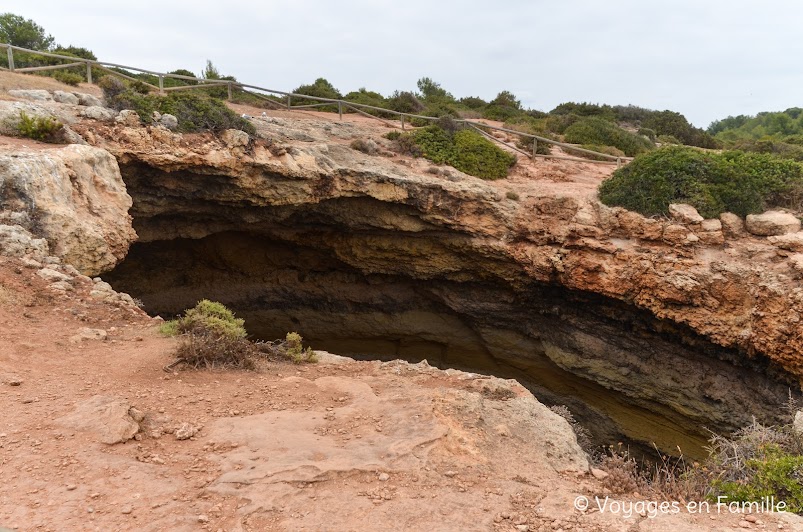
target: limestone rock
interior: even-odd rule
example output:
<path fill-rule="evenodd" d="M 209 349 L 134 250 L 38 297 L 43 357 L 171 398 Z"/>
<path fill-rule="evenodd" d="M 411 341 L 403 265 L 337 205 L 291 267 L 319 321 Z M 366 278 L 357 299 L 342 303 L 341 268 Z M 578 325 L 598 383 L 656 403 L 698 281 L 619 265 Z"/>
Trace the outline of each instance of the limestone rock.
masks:
<path fill-rule="evenodd" d="M 95 106 L 102 107 L 103 103 L 101 99 L 93 95 L 85 93 L 74 92 L 73 94 L 77 97 L 79 101 L 79 105 L 86 106 Z"/>
<path fill-rule="evenodd" d="M 673 219 L 682 223 L 686 223 L 690 224 L 702 222 L 704 219 L 693 206 L 686 204 L 670 204 L 668 208 L 670 215 Z"/>
<path fill-rule="evenodd" d="M 31 256 L 32 258 L 40 260 L 49 254 L 48 244 L 45 239 L 37 238 L 24 228 L 16 225 L 0 225 L 0 255 L 11 257 L 18 257 Z M 2 178 L 0 178 L 0 183 L 2 183 Z"/>
<path fill-rule="evenodd" d="M 175 431 L 174 435 L 175 435 L 176 440 L 185 440 L 189 439 L 197 434 L 199 430 L 198 428 L 186 422 L 181 424 Z"/>
<path fill-rule="evenodd" d="M 125 126 L 132 127 L 138 127 L 141 123 L 140 118 L 136 111 L 127 109 L 121 111 L 115 119 L 115 122 Z"/>
<path fill-rule="evenodd" d="M 53 98 L 56 102 L 61 103 L 75 105 L 79 105 L 79 98 L 75 95 L 71 93 L 66 92 L 57 90 L 53 92 Z"/>
<path fill-rule="evenodd" d="M 158 120 L 159 124 L 167 128 L 168 129 L 173 130 L 178 127 L 178 119 L 174 115 L 170 114 L 164 114 Z"/>
<path fill-rule="evenodd" d="M 37 272 L 37 275 L 47 281 L 54 282 L 62 281 L 66 282 L 70 282 L 74 279 L 69 276 L 50 268 L 44 268 Z"/>
<path fill-rule="evenodd" d="M 21 89 L 8 90 L 8 93 L 12 97 L 25 99 L 35 101 L 53 101 L 53 96 L 46 90 Z"/>
<path fill-rule="evenodd" d="M 793 423 L 793 430 L 798 434 L 803 435 L 803 410 L 801 410 L 796 412 Z"/>
<path fill-rule="evenodd" d="M 75 343 L 80 343 L 87 340 L 95 340 L 104 341 L 107 339 L 108 335 L 106 331 L 102 329 L 94 329 L 86 327 L 79 329 L 77 334 L 70 337 L 70 342 Z"/>
<path fill-rule="evenodd" d="M 108 396 L 96 395 L 79 405 L 73 413 L 58 419 L 58 423 L 67 428 L 92 433 L 98 441 L 110 445 L 127 441 L 133 438 L 140 429 L 139 425 L 130 415 L 131 404 L 122 399 Z"/>
<path fill-rule="evenodd" d="M 790 256 L 789 261 L 790 266 L 798 273 L 803 273 L 803 253 L 797 253 Z"/>
<path fill-rule="evenodd" d="M 699 240 L 700 239 L 685 227 L 677 224 L 672 224 L 665 227 L 663 231 L 663 240 L 668 243 L 675 245 L 685 245 Z"/>
<path fill-rule="evenodd" d="M 0 189 L 4 189 L 4 195 L 0 197 L 0 224 L 7 217 L 16 216 L 29 231 L 36 231 L 36 236 L 46 239 L 53 253 L 85 274 L 96 274 L 113 268 L 125 255 L 131 242 L 136 238 L 128 211 L 132 204 L 131 197 L 127 193 L 115 158 L 104 150 L 88 146 L 71 145 L 62 148 L 28 151 L 15 147 L 0 148 Z M 19 247 L 27 247 L 21 241 L 11 245 L 19 252 Z M 0 234 L 9 233 L 7 229 Z"/>
<path fill-rule="evenodd" d="M 113 120 L 117 117 L 118 113 L 111 109 L 105 107 L 92 105 L 94 106 L 89 106 L 81 111 L 81 115 L 90 119 L 102 121 L 109 121 Z"/>
<path fill-rule="evenodd" d="M 764 213 L 756 215 L 748 215 L 746 219 L 746 227 L 748 232 L 754 235 L 761 236 L 774 236 L 797 232 L 801 230 L 801 221 L 795 216 L 788 213 L 777 211 L 768 211 Z"/>
<path fill-rule="evenodd" d="M 227 129 L 221 135 L 221 139 L 225 144 L 228 147 L 232 149 L 246 147 L 250 142 L 250 136 L 244 131 L 233 129 Z"/>
<path fill-rule="evenodd" d="M 803 232 L 798 232 L 775 236 L 771 236 L 767 239 L 777 247 L 786 250 L 796 252 L 803 252 Z"/>
<path fill-rule="evenodd" d="M 729 238 L 738 238 L 746 235 L 745 227 L 742 218 L 735 214 L 727 212 L 720 214 L 720 218 L 725 236 Z"/>
<path fill-rule="evenodd" d="M 711 232 L 722 231 L 722 224 L 721 220 L 715 219 L 706 219 L 701 223 L 701 227 L 702 231 L 707 232 Z"/>

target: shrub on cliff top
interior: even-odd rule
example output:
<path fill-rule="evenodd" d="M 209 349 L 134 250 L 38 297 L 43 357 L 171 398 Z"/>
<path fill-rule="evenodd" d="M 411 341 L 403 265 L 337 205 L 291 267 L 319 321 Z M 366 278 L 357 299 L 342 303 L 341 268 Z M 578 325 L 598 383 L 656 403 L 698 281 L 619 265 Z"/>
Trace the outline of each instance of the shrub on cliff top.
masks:
<path fill-rule="evenodd" d="M 397 151 L 414 156 L 420 155 L 437 164 L 447 164 L 467 174 L 486 179 L 497 179 L 506 177 L 509 169 L 516 161 L 516 157 L 498 147 L 474 130 L 462 127 L 448 118 L 443 118 L 433 125 L 400 135 L 394 144 Z"/>
<path fill-rule="evenodd" d="M 768 154 L 747 153 L 735 151 L 720 153 L 708 153 L 693 148 L 670 146 L 637 157 L 633 162 L 618 170 L 599 187 L 600 200 L 607 205 L 624 207 L 648 216 L 668 214 L 668 204 L 673 203 L 687 203 L 693 205 L 707 219 L 727 211 L 742 215 L 760 212 L 772 207 L 781 207 L 799 210 L 803 207 L 803 165 Z"/>
<path fill-rule="evenodd" d="M 647 151 L 654 147 L 653 143 L 645 137 L 631 133 L 604 119 L 597 117 L 591 117 L 578 120 L 567 128 L 564 133 L 566 142 L 584 145 L 612 146 L 622 151 L 628 156 L 634 156 Z"/>
<path fill-rule="evenodd" d="M 108 105 L 116 110 L 131 109 L 137 112 L 142 121 L 147 124 L 152 123 L 154 110 L 164 114 L 172 114 L 178 118 L 178 130 L 182 132 L 198 132 L 207 131 L 218 132 L 228 129 L 239 129 L 252 135 L 257 132 L 252 124 L 227 107 L 224 102 L 203 93 L 174 92 L 164 96 L 152 94 L 143 94 L 128 87 L 121 91 L 119 83 L 112 81 L 106 82 L 107 77 L 103 79 L 104 85 L 102 86 Z"/>

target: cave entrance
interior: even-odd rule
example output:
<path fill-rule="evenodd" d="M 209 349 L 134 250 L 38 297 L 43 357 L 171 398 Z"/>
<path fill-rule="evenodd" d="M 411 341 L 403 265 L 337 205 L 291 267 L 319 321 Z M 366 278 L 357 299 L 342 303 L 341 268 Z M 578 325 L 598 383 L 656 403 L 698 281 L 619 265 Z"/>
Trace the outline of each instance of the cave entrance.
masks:
<path fill-rule="evenodd" d="M 491 275 L 446 260 L 424 233 L 400 240 L 368 235 L 356 240 L 339 233 L 313 236 L 228 231 L 197 239 L 175 239 L 134 244 L 127 258 L 105 277 L 115 288 L 141 299 L 149 313 L 172 317 L 204 298 L 222 302 L 246 320 L 247 330 L 258 339 L 275 339 L 297 330 L 314 348 L 363 359 L 403 359 L 414 362 L 425 359 L 434 366 L 455 368 L 520 380 L 546 405 L 565 404 L 591 433 L 596 446 L 628 441 L 636 451 L 656 446 L 667 453 L 680 449 L 691 458 L 703 457 L 708 428 L 725 434 L 748 423 L 752 414 L 767 422 L 775 422 L 790 389 L 759 359 L 751 359 L 716 346 L 693 333 L 616 300 L 536 282 L 510 283 Z M 402 249 L 408 254 L 431 252 L 438 262 L 433 268 L 450 274 L 435 276 L 410 263 L 407 274 L 378 273 L 382 261 L 398 261 Z M 746 404 L 757 405 L 751 412 L 744 408 Z M 342 246 L 352 246 L 347 256 Z"/>

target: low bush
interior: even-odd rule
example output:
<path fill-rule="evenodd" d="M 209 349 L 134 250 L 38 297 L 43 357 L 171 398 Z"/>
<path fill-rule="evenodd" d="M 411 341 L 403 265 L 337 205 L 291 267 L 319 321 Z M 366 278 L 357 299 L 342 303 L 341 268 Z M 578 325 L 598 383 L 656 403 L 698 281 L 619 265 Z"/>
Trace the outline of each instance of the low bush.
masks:
<path fill-rule="evenodd" d="M 164 369 L 169 370 L 181 365 L 192 369 L 220 367 L 229 368 L 255 369 L 257 359 L 266 358 L 283 360 L 288 359 L 297 364 L 317 362 L 317 356 L 310 347 L 304 348 L 302 337 L 296 333 L 288 333 L 285 339 L 280 341 L 252 343 L 248 340 L 244 320 L 235 317 L 234 313 L 222 304 L 207 300 L 202 300 L 193 308 L 186 311 L 182 317 L 163 323 L 159 331 L 166 336 L 181 336 L 181 342 L 175 352 L 176 360 Z"/>
<path fill-rule="evenodd" d="M 102 87 L 108 105 L 116 110 L 131 109 L 137 112 L 142 121 L 147 124 L 152 123 L 154 111 L 164 114 L 172 114 L 178 118 L 178 130 L 182 132 L 198 132 L 207 131 L 218 132 L 228 129 L 239 129 L 252 135 L 256 133 L 255 127 L 247 120 L 241 117 L 227 107 L 223 101 L 202 93 L 174 92 L 164 96 L 153 94 L 142 94 L 129 88 L 120 91 L 120 86 L 113 78 L 107 77 L 102 80 Z"/>
<path fill-rule="evenodd" d="M 645 137 L 631 133 L 602 118 L 596 117 L 591 117 L 578 120 L 566 129 L 564 133 L 566 142 L 577 144 L 604 146 L 612 146 L 622 151 L 628 156 L 634 156 L 652 149 L 654 145 Z"/>
<path fill-rule="evenodd" d="M 63 132 L 63 124 L 55 118 L 51 116 L 33 116 L 29 115 L 21 110 L 15 128 L 18 135 L 27 138 L 44 142 L 61 142 L 60 134 Z"/>
<path fill-rule="evenodd" d="M 629 165 L 615 171 L 613 175 L 602 183 L 599 190 L 600 200 L 607 205 L 624 207 L 647 216 L 668 214 L 668 204 L 673 203 L 687 203 L 693 205 L 705 218 L 712 218 L 723 212 L 729 211 L 743 216 L 777 206 L 800 211 L 803 194 L 803 164 L 769 155 L 734 151 L 721 153 L 705 152 L 692 148 L 671 146 L 636 157 Z"/>
<path fill-rule="evenodd" d="M 71 86 L 77 86 L 85 80 L 83 76 L 74 72 L 64 71 L 60 70 L 53 73 L 52 77 L 56 80 Z"/>
<path fill-rule="evenodd" d="M 402 134 L 394 143 L 394 149 L 401 153 L 414 156 L 422 156 L 437 164 L 447 164 L 467 174 L 486 179 L 497 179 L 506 177 L 510 167 L 516 162 L 516 157 L 498 147 L 475 131 L 458 125 L 455 121 L 441 119 L 436 124 L 408 133 Z"/>

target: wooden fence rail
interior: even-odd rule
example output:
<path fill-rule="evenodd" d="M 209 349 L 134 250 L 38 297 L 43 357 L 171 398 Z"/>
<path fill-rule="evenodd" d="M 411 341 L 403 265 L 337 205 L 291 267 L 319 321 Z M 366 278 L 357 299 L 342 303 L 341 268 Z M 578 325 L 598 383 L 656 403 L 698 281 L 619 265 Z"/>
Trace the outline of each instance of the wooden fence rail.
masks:
<path fill-rule="evenodd" d="M 7 53 L 8 67 L 0 67 L 0 70 L 22 73 L 80 67 L 86 67 L 87 82 L 92 83 L 92 67 L 125 79 L 142 83 L 149 88 L 162 94 L 168 92 L 193 89 L 226 86 L 230 100 L 234 89 L 243 90 L 273 104 L 280 109 L 308 109 L 336 105 L 341 120 L 344 107 L 360 114 L 382 122 L 391 127 L 400 127 L 393 123 L 369 112 L 374 111 L 397 116 L 402 130 L 413 119 L 435 122 L 440 118 L 401 112 L 375 106 L 342 100 L 318 97 L 270 89 L 254 85 L 227 80 L 218 80 L 159 72 L 120 64 L 32 50 L 0 42 L 0 49 L 5 48 Z M 538 157 L 593 163 L 621 165 L 633 158 L 616 156 L 595 151 L 531 134 L 468 119 L 454 119 L 455 122 L 465 124 L 481 133 L 487 138 L 517 152 L 534 159 Z M 37 67 L 15 68 L 14 51 L 46 57 L 70 61 L 70 63 Z M 576 152 L 587 154 L 604 160 L 585 159 L 577 157 L 536 154 L 538 141 Z M 494 130 L 530 139 L 533 143 L 532 153 L 526 152 L 493 136 L 484 130 Z M 119 69 L 151 75 L 158 79 L 158 87 L 113 69 Z M 173 79 L 198 82 L 194 85 L 164 87 L 164 79 Z M 316 104 L 290 105 L 293 98 L 321 102 Z M 286 98 L 285 105 L 254 90 Z"/>

